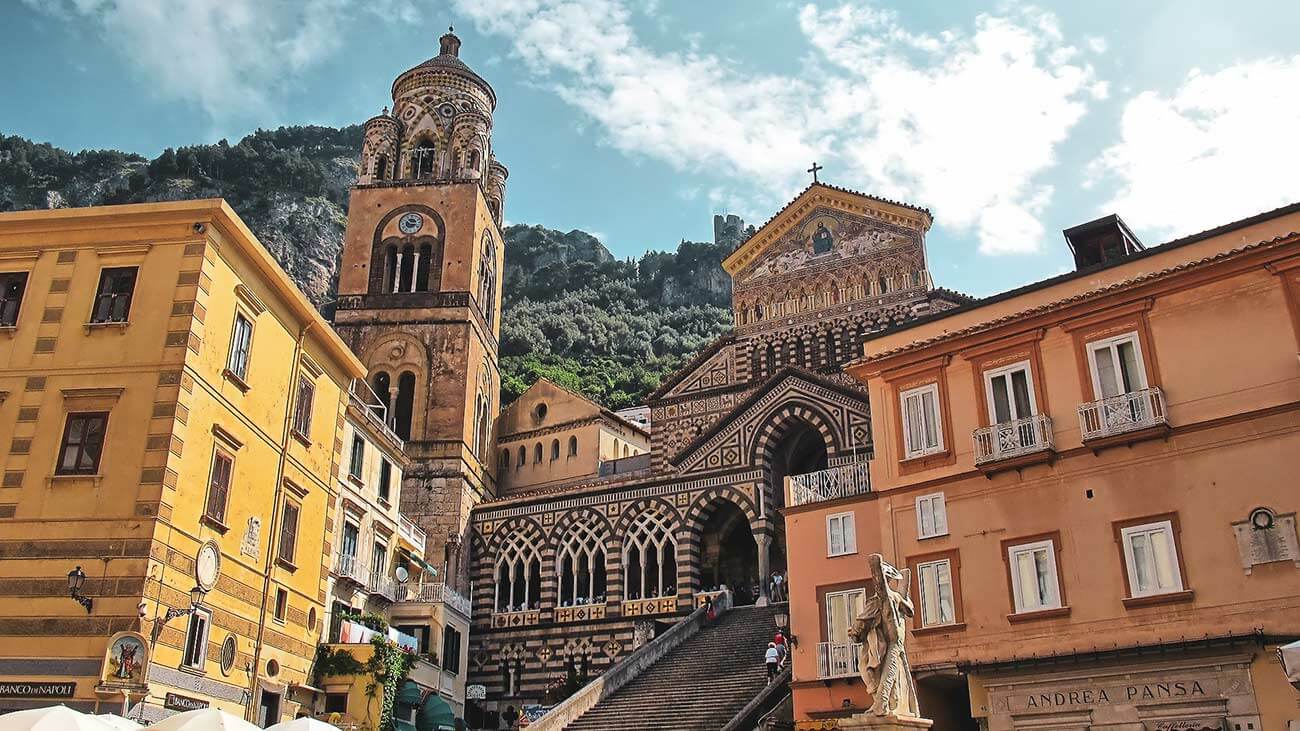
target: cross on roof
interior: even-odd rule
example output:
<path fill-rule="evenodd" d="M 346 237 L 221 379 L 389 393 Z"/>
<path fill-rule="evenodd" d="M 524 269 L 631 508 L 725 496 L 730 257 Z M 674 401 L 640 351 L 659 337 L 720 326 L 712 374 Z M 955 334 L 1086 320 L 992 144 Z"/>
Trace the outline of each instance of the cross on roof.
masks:
<path fill-rule="evenodd" d="M 818 179 L 818 172 L 825 166 L 820 166 L 814 161 L 811 167 L 806 171 L 813 175 L 813 182 L 815 183 L 819 182 Z"/>

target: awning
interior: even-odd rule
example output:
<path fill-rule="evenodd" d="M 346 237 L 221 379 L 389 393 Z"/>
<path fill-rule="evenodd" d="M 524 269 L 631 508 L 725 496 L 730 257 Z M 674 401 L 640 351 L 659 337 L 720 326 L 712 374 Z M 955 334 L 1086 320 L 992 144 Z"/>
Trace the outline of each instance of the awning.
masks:
<path fill-rule="evenodd" d="M 422 570 L 435 576 L 438 574 L 438 569 L 424 561 L 421 557 L 403 548 L 403 553 L 415 564 L 421 568 Z"/>
<path fill-rule="evenodd" d="M 454 712 L 442 697 L 435 693 L 431 693 L 425 701 L 417 716 L 417 731 L 443 731 L 456 728 Z"/>

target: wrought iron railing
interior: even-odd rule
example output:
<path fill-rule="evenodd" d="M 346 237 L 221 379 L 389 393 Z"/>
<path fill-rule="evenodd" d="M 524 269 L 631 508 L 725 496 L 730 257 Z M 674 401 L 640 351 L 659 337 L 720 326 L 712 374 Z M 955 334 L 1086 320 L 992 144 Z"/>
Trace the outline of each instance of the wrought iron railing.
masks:
<path fill-rule="evenodd" d="M 396 600 L 398 593 L 397 589 L 398 585 L 394 578 L 388 575 L 383 570 L 372 570 L 369 585 L 369 589 L 372 594 L 392 601 Z"/>
<path fill-rule="evenodd" d="M 1082 404 L 1078 407 L 1082 437 L 1086 441 L 1154 427 L 1167 423 L 1166 403 L 1162 392 L 1159 388 L 1147 388 L 1120 395 Z"/>
<path fill-rule="evenodd" d="M 859 652 L 862 647 L 861 643 L 845 642 L 839 643 L 823 642 L 818 644 L 818 679 L 824 679 L 857 676 L 860 672 Z"/>
<path fill-rule="evenodd" d="M 973 432 L 974 450 L 974 462 L 978 465 L 1053 449 L 1053 431 L 1050 417 L 1040 414 L 1024 418 L 995 424 L 977 429 Z"/>
<path fill-rule="evenodd" d="M 471 612 L 470 600 L 442 582 L 430 582 L 428 583 L 418 583 L 402 584 L 397 587 L 397 601 L 423 603 L 443 603 L 452 609 L 467 617 Z"/>
<path fill-rule="evenodd" d="M 335 568 L 335 573 L 341 578 L 352 581 L 363 587 L 368 586 L 369 572 L 357 556 L 344 553 L 336 555 Z"/>
<path fill-rule="evenodd" d="M 862 460 L 814 472 L 786 477 L 786 482 L 791 506 L 795 506 L 870 493 L 870 461 Z"/>

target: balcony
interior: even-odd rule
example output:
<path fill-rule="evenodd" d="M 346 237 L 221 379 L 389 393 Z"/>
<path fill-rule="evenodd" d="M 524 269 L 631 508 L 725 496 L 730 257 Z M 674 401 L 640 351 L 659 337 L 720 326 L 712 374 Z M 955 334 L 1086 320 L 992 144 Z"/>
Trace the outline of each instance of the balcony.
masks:
<path fill-rule="evenodd" d="M 336 558 L 334 572 L 340 580 L 350 581 L 362 588 L 366 588 L 368 584 L 368 572 L 356 556 L 340 553 Z"/>
<path fill-rule="evenodd" d="M 403 448 L 403 440 L 393 431 L 388 422 L 388 409 L 365 381 L 358 379 L 353 379 L 349 388 L 349 397 L 350 405 L 358 409 L 378 432 L 384 435 L 394 443 L 398 449 Z"/>
<path fill-rule="evenodd" d="M 838 643 L 823 642 L 818 644 L 818 679 L 849 678 L 858 677 L 860 673 L 859 656 L 862 644 L 850 642 Z"/>
<path fill-rule="evenodd" d="M 861 495 L 870 494 L 870 461 L 863 460 L 815 472 L 786 477 L 787 491 L 791 507 Z"/>
<path fill-rule="evenodd" d="M 1041 414 L 976 429 L 973 433 L 975 465 L 987 473 L 1003 469 L 1017 469 L 1026 465 L 1049 461 L 1054 454 L 1053 429 L 1050 417 Z"/>
<path fill-rule="evenodd" d="M 418 556 L 422 556 L 424 552 L 426 541 L 426 532 L 414 523 L 404 516 L 399 515 L 399 536 L 406 541 L 411 547 L 413 552 Z"/>
<path fill-rule="evenodd" d="M 368 586 L 372 596 L 392 602 L 396 601 L 398 594 L 397 584 L 394 578 L 386 574 L 386 572 L 379 570 L 375 570 L 371 572 L 370 579 Z"/>
<path fill-rule="evenodd" d="M 404 584 L 397 587 L 396 597 L 398 602 L 425 603 L 442 603 L 466 617 L 470 616 L 471 607 L 469 599 L 447 586 L 442 582 Z"/>
<path fill-rule="evenodd" d="M 1149 388 L 1082 404 L 1078 408 L 1082 439 L 1085 445 L 1095 450 L 1114 445 L 1131 443 L 1150 438 L 1164 438 L 1169 430 L 1165 400 L 1160 388 Z"/>

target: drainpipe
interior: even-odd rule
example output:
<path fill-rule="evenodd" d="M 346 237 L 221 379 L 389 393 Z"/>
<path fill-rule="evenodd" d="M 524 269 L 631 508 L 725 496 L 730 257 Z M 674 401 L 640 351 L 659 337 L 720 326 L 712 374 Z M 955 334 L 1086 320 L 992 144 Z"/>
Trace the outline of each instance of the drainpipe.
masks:
<path fill-rule="evenodd" d="M 250 697 L 244 715 L 246 721 L 255 722 L 257 709 L 260 705 L 260 657 L 266 629 L 267 603 L 275 554 L 278 550 L 280 513 L 283 500 L 283 482 L 291 433 L 292 419 L 298 393 L 297 385 L 301 369 L 301 358 L 305 337 L 315 323 L 308 321 L 300 330 L 295 344 L 290 374 L 289 391 L 284 417 L 281 440 L 279 446 L 280 451 L 275 478 L 274 499 L 270 527 L 267 533 L 266 558 L 264 565 L 261 599 L 259 606 L 258 627 L 255 643 L 249 689 Z"/>

